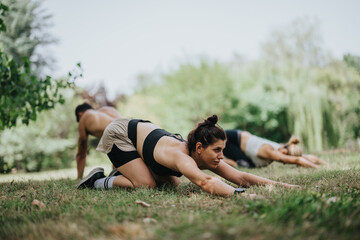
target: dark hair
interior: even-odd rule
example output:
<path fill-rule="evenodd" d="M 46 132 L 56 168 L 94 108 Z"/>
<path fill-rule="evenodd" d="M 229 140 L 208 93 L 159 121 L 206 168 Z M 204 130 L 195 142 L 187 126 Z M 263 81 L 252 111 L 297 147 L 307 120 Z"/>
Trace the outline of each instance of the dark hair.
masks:
<path fill-rule="evenodd" d="M 218 117 L 217 115 L 213 115 L 197 125 L 197 127 L 191 131 L 190 132 L 187 139 L 188 143 L 189 154 L 190 154 L 194 151 L 195 151 L 197 141 L 198 142 L 200 142 L 205 148 L 220 139 L 222 140 L 226 140 L 226 136 L 225 131 L 219 126 L 215 126 L 218 121 Z"/>
<path fill-rule="evenodd" d="M 93 108 L 90 104 L 86 103 L 84 103 L 82 104 L 77 106 L 75 110 L 75 113 L 77 122 L 79 122 L 79 114 L 80 112 L 84 112 L 89 109 L 93 109 Z"/>

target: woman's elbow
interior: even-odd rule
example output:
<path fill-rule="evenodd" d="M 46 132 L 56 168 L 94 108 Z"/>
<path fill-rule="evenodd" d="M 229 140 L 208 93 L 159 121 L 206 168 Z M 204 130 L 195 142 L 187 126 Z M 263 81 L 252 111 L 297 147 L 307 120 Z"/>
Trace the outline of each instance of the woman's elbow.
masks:
<path fill-rule="evenodd" d="M 208 176 L 204 178 L 205 179 L 200 180 L 198 184 L 196 185 L 200 186 L 200 188 L 207 192 L 208 192 L 212 194 L 214 193 L 214 186 L 217 180 L 216 178 L 211 176 Z"/>

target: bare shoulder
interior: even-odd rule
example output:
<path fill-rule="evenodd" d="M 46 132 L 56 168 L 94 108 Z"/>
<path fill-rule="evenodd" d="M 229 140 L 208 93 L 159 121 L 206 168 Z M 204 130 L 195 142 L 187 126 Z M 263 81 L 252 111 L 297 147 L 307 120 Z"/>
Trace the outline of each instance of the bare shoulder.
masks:
<path fill-rule="evenodd" d="M 188 150 L 186 144 L 177 140 L 172 137 L 165 137 L 161 139 L 163 141 L 162 144 L 164 147 L 164 154 L 168 155 L 172 155 L 175 159 L 185 157 L 189 157 L 188 152 Z"/>
<path fill-rule="evenodd" d="M 274 160 L 275 156 L 281 155 L 282 153 L 276 149 L 274 149 L 271 145 L 267 144 L 263 144 L 260 148 L 258 152 L 258 156 L 264 158 Z"/>
<path fill-rule="evenodd" d="M 85 139 L 87 138 L 88 130 L 90 129 L 88 129 L 91 124 L 92 121 L 93 123 L 94 115 L 94 111 L 92 110 L 88 110 L 86 111 L 85 111 L 79 121 L 78 127 L 79 137 L 80 138 Z"/>
<path fill-rule="evenodd" d="M 155 158 L 159 163 L 164 165 L 175 170 L 179 170 L 179 165 L 182 165 L 188 163 L 193 163 L 194 161 L 188 154 L 188 150 L 185 143 L 179 141 L 171 137 L 164 137 L 159 140 L 154 153 Z"/>
<path fill-rule="evenodd" d="M 85 123 L 86 122 L 90 119 L 91 119 L 96 115 L 96 111 L 91 109 L 90 109 L 86 111 L 85 111 L 80 119 L 79 124 L 81 123 Z"/>
<path fill-rule="evenodd" d="M 121 117 L 120 113 L 113 107 L 105 106 L 100 108 L 96 111 L 103 113 L 104 113 L 112 117 L 116 118 L 120 118 Z"/>

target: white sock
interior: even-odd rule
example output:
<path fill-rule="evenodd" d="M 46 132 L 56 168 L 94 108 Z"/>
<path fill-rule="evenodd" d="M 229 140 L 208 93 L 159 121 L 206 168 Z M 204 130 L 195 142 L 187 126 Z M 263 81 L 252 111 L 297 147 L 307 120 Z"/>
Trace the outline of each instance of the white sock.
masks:
<path fill-rule="evenodd" d="M 114 180 L 116 177 L 104 177 L 106 178 L 102 178 L 95 181 L 94 185 L 95 189 L 108 189 L 113 188 L 113 184 Z"/>

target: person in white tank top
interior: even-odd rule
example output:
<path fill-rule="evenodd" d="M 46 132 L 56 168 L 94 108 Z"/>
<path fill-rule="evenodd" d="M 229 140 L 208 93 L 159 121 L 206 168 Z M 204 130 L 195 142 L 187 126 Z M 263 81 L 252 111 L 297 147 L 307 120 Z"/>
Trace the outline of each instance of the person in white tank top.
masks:
<path fill-rule="evenodd" d="M 308 155 L 302 154 L 302 151 L 299 145 L 300 139 L 296 137 L 291 137 L 288 143 L 284 145 L 250 134 L 249 132 L 238 130 L 226 130 L 228 140 L 224 150 L 225 162 L 232 166 L 247 166 L 240 164 L 243 157 L 248 163 L 250 167 L 266 167 L 274 161 L 281 162 L 285 164 L 294 164 L 305 167 L 319 168 L 320 164 L 326 164 L 325 161 L 313 155 Z"/>

